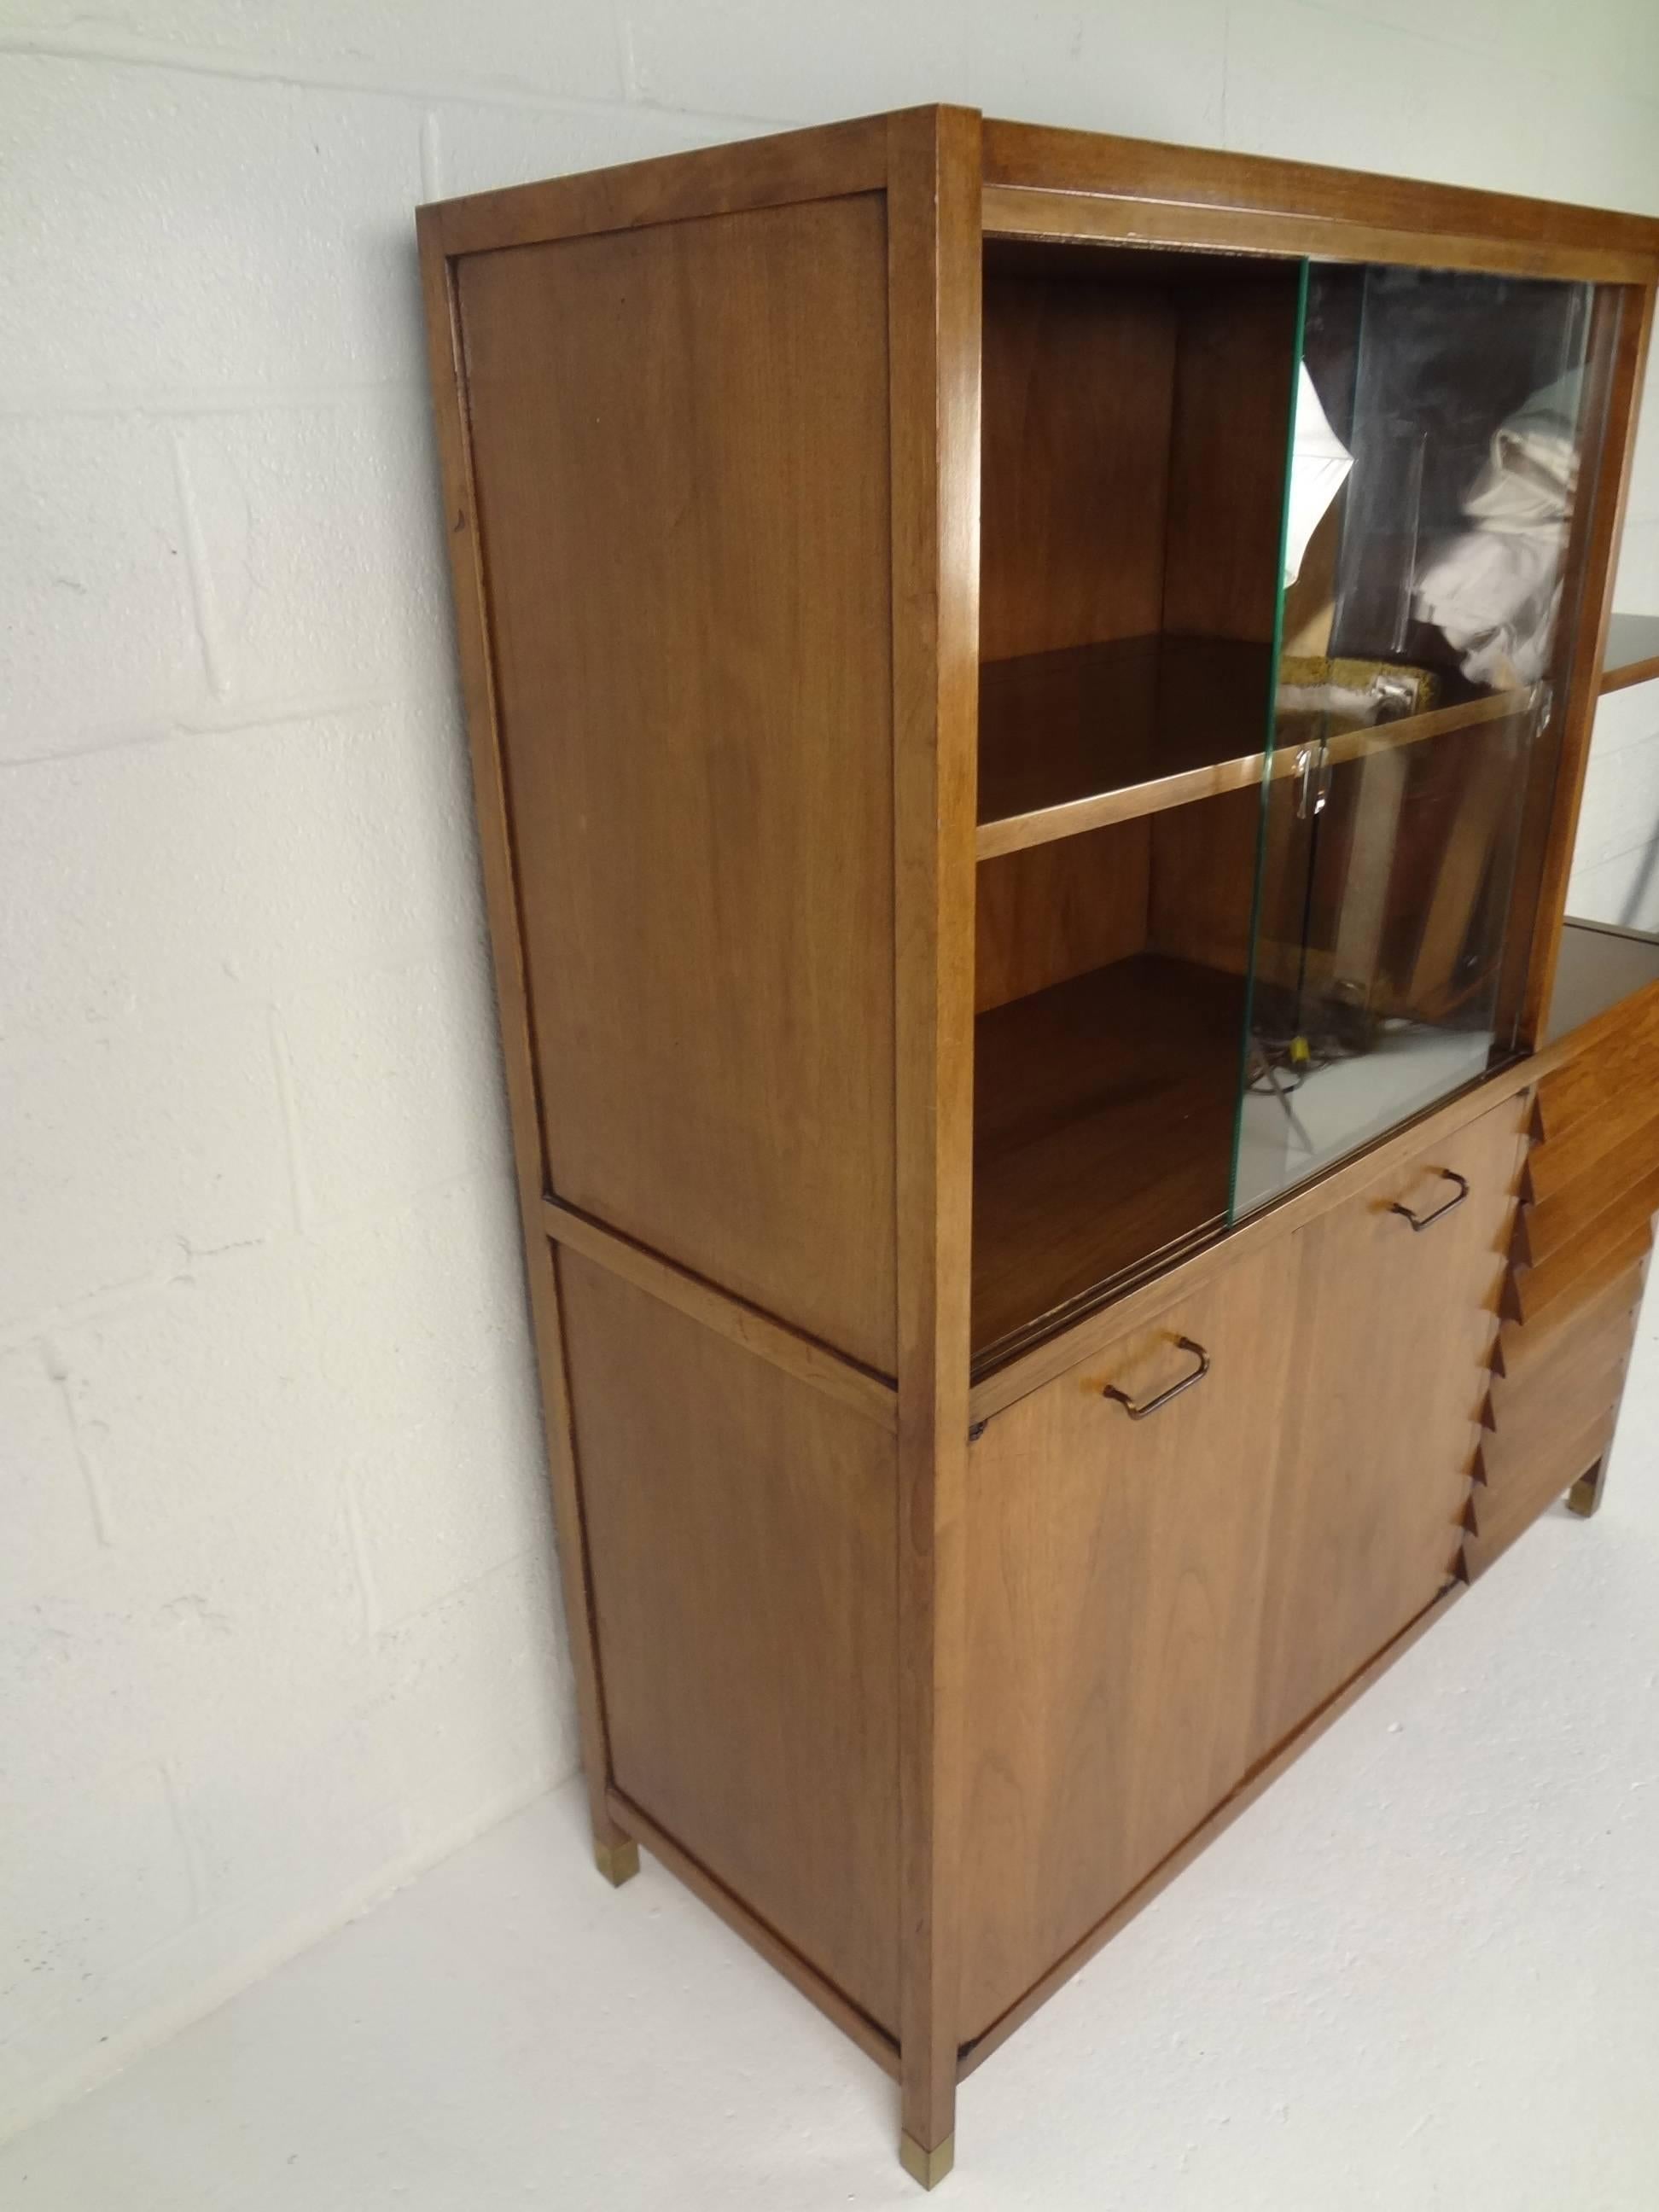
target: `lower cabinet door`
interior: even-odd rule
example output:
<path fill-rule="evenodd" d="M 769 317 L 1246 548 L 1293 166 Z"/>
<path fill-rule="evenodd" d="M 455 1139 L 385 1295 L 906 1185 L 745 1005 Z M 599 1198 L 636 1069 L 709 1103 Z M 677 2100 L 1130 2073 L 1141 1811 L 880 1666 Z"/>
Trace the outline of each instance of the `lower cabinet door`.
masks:
<path fill-rule="evenodd" d="M 1164 1858 L 1240 1781 L 1257 1754 L 1255 1700 L 1267 1575 L 1270 1494 L 1283 1425 L 1295 1297 L 1296 1237 L 1288 1234 L 1220 1273 L 1109 1348 L 994 1417 L 969 1449 L 965 1543 L 966 1589 L 962 2022 L 966 2040 L 984 2032 Z"/>
<path fill-rule="evenodd" d="M 1302 1230 L 1285 1449 L 1274 1497 L 1257 1734 L 1265 1749 L 1285 1740 L 1433 1601 L 1455 1573 L 1525 1144 L 1526 1098 L 1517 1096 L 1372 1183 Z"/>

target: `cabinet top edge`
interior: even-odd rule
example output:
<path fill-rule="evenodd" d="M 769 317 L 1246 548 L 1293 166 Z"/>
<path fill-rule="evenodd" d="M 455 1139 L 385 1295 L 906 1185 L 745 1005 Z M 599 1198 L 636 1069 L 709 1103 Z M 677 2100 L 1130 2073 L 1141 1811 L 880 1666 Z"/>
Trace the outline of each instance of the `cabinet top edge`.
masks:
<path fill-rule="evenodd" d="M 1635 213 L 1276 157 L 1184 147 L 1169 143 L 987 118 L 982 125 L 982 173 L 985 186 L 1169 203 L 1202 212 L 1309 218 L 1397 234 L 1443 235 L 1625 257 L 1649 264 L 1648 282 L 1659 273 L 1659 219 Z"/>
<path fill-rule="evenodd" d="M 945 105 L 885 112 L 748 137 L 422 204 L 416 212 L 422 240 L 446 257 L 885 188 L 890 144 L 897 134 L 963 130 L 979 134 L 981 183 L 994 201 L 1012 192 L 1062 196 L 1076 202 L 1142 202 L 1192 214 L 1199 236 L 1218 216 L 1243 234 L 1254 219 L 1267 227 L 1256 250 L 1297 251 L 1272 228 L 1291 223 L 1328 227 L 1337 258 L 1352 258 L 1356 237 L 1375 232 L 1381 259 L 1400 258 L 1402 240 L 1449 239 L 1529 251 L 1543 273 L 1571 275 L 1581 254 L 1586 276 L 1649 283 L 1659 281 L 1659 220 L 1638 214 L 1283 159 L 997 118 Z"/>

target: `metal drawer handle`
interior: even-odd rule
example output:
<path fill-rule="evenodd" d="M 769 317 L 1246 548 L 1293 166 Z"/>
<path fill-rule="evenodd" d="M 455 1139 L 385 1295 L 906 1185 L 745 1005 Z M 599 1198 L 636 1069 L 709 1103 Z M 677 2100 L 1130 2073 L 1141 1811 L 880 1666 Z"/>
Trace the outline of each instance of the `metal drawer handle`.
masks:
<path fill-rule="evenodd" d="M 1150 1416 L 1202 1380 L 1210 1370 L 1210 1357 L 1200 1344 L 1184 1336 L 1175 1338 L 1176 1347 L 1197 1355 L 1198 1366 L 1158 1395 L 1142 1404 L 1136 1405 L 1125 1391 L 1109 1383 L 1103 1387 L 1102 1396 L 1121 1404 L 1133 1421 Z"/>
<path fill-rule="evenodd" d="M 1469 1194 L 1470 1185 L 1465 1177 L 1453 1170 L 1442 1169 L 1441 1178 L 1458 1186 L 1455 1194 L 1433 1210 L 1420 1216 L 1400 1201 L 1392 1202 L 1388 1211 L 1405 1217 L 1414 1233 L 1420 1232 L 1462 1204 Z"/>

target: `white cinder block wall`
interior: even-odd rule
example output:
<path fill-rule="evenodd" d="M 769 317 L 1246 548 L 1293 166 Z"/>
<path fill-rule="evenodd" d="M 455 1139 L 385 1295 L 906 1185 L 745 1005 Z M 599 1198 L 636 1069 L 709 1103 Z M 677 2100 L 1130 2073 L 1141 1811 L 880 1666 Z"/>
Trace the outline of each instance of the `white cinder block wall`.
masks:
<path fill-rule="evenodd" d="M 5 0 L 0 9 L 0 603 L 4 613 L 0 794 L 0 2118 L 21 2124 L 568 1771 L 575 1758 L 518 1261 L 427 417 L 410 218 L 418 200 L 891 105 L 945 98 L 1019 115 L 1659 211 L 1659 10 L 1639 0 L 849 0 L 840 7 L 736 0 Z M 1659 688 L 1626 694 L 1605 716 L 1575 892 L 1584 910 L 1659 923 Z M 1659 610 L 1659 421 L 1637 484 L 1621 601 Z"/>

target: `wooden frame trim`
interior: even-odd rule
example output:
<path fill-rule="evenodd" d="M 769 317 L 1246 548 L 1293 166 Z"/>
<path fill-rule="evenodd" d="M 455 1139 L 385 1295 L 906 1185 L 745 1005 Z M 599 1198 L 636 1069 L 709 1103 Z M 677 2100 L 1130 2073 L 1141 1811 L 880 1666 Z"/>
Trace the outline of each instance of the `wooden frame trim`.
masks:
<path fill-rule="evenodd" d="M 607 1810 L 619 1829 L 642 1843 L 670 1871 L 890 2075 L 897 2080 L 900 2073 L 899 2047 L 891 2037 L 813 1966 L 779 1934 L 753 1912 L 688 1851 L 672 1839 L 631 1799 L 614 1786 L 606 1791 Z"/>
<path fill-rule="evenodd" d="M 1653 257 L 1605 248 L 1552 246 L 1522 240 L 1504 240 L 1431 230 L 1370 226 L 1272 208 L 1237 208 L 1012 185 L 987 187 L 985 216 L 986 235 L 1141 246 L 1336 262 L 1395 263 L 1427 268 L 1620 283 L 1652 282 L 1656 265 Z"/>
<path fill-rule="evenodd" d="M 1256 251 L 1306 252 L 1307 246 L 1270 243 L 1260 227 L 1304 223 L 1319 226 L 1321 255 L 1372 259 L 1423 258 L 1424 251 L 1492 250 L 1528 252 L 1528 273 L 1605 278 L 1648 283 L 1659 278 L 1659 222 L 1638 216 L 1310 164 L 1223 152 L 1205 152 L 1162 143 L 987 118 L 982 128 L 988 226 L 1013 218 L 1025 204 L 1006 200 L 1007 191 L 1043 195 L 1053 201 L 1144 199 L 1167 208 L 1188 225 L 1183 241 L 1201 244 L 1213 218 L 1218 244 L 1248 250 L 1245 219 L 1258 226 Z M 1073 208 L 1073 219 L 1087 222 L 1086 209 Z M 1385 240 L 1398 243 L 1394 255 L 1382 249 Z M 1469 265 L 1498 267 L 1485 258 Z"/>
<path fill-rule="evenodd" d="M 1192 1256 L 1126 1292 L 985 1376 L 969 1390 L 969 1419 L 973 1425 L 987 1420 L 1152 1319 L 1194 1291 L 1210 1277 L 1335 1206 L 1381 1175 L 1459 1130 L 1576 1055 L 1582 1040 L 1573 1032 L 1539 1053 L 1513 1062 L 1416 1119 L 1389 1132 L 1385 1138 L 1231 1230 L 1224 1230 Z"/>
<path fill-rule="evenodd" d="M 496 997 L 498 1005 L 533 1337 L 547 1438 L 562 1588 L 569 1634 L 584 1773 L 595 1841 L 608 1849 L 625 1841 L 605 1802 L 609 1756 L 555 1259 L 539 1220 L 545 1168 L 518 915 L 518 902 L 489 648 L 489 624 L 465 410 L 464 368 L 452 273 L 437 226 L 422 218 L 416 224 L 461 678 Z"/>
<path fill-rule="evenodd" d="M 1170 244 L 1220 251 L 1382 261 L 1631 283 L 1659 282 L 1659 224 L 1642 216 L 1328 167 L 987 118 L 982 128 L 985 233 Z M 972 120 L 972 111 L 923 107 L 750 138 L 430 204 L 420 211 L 452 256 L 884 188 L 890 130 L 927 129 L 927 118 L 945 112 Z"/>
<path fill-rule="evenodd" d="M 1606 396 L 1606 424 L 1593 494 L 1567 696 L 1562 704 L 1559 763 L 1546 830 L 1536 904 L 1539 922 L 1530 949 L 1518 1030 L 1524 1043 L 1536 1042 L 1548 1014 L 1565 920 L 1565 900 L 1611 618 L 1613 569 L 1624 524 L 1640 404 L 1655 311 L 1655 292 L 1651 288 L 1626 290 Z"/>
<path fill-rule="evenodd" d="M 903 2134 L 924 2154 L 940 2148 L 953 2133 L 958 1995 L 959 1826 L 970 1216 L 975 789 L 977 759 L 981 288 L 982 265 L 977 114 L 951 107 L 907 113 L 890 119 L 888 181 L 895 823 L 901 2052 Z"/>
<path fill-rule="evenodd" d="M 449 258 L 643 226 L 779 206 L 883 189 L 886 180 L 888 118 L 878 116 L 678 152 L 619 166 L 429 204 L 418 211 Z"/>
<path fill-rule="evenodd" d="M 889 1434 L 897 1431 L 896 1393 L 892 1382 L 643 1246 L 551 1198 L 543 1198 L 541 1211 L 544 1233 L 556 1244 L 568 1247 L 617 1276 L 871 1421 Z"/>
<path fill-rule="evenodd" d="M 1196 1829 L 1002 2016 L 959 2052 L 958 2081 L 966 2078 L 1198 1856 L 1218 1836 L 1255 1802 L 1273 1783 L 1464 1595 L 1466 1584 L 1455 1581 L 1364 1668 L 1328 1698 L 1288 1741 L 1248 1776 Z"/>

